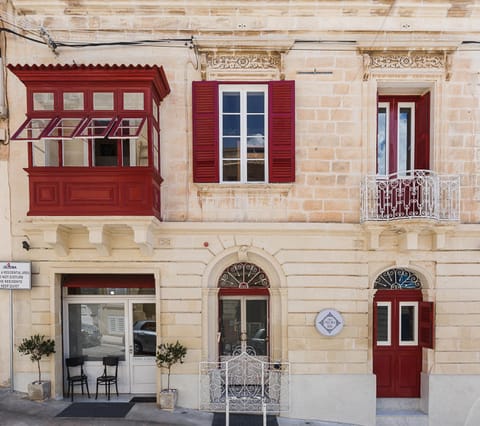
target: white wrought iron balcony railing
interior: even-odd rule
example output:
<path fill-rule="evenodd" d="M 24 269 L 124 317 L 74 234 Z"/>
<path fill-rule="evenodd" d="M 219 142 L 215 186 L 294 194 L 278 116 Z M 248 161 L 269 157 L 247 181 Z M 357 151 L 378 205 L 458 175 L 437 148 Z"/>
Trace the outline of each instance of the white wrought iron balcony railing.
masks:
<path fill-rule="evenodd" d="M 361 222 L 374 221 L 385 221 L 401 219 L 430 219 L 444 221 L 458 221 L 460 208 L 460 180 L 458 175 L 440 175 L 428 170 L 412 170 L 401 174 L 397 173 L 385 176 L 374 175 L 365 177 L 362 183 L 361 192 Z"/>

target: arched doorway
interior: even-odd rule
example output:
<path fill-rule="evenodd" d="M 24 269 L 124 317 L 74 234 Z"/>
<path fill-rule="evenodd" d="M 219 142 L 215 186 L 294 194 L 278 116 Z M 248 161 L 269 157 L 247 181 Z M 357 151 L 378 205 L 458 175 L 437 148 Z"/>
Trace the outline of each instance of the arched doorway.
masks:
<path fill-rule="evenodd" d="M 376 376 L 377 384 L 377 397 L 420 397 L 420 375 L 422 367 L 422 347 L 433 347 L 433 302 L 423 302 L 421 279 L 414 273 L 404 268 L 393 268 L 384 272 L 377 277 L 374 286 L 377 291 L 374 298 L 373 325 L 373 371 Z"/>
<path fill-rule="evenodd" d="M 255 264 L 246 262 L 241 262 L 230 265 L 222 273 L 218 281 L 219 293 L 219 306 L 218 331 L 217 336 L 220 359 L 223 361 L 243 352 L 267 360 L 270 355 L 270 337 L 269 281 L 267 276 L 263 270 Z"/>

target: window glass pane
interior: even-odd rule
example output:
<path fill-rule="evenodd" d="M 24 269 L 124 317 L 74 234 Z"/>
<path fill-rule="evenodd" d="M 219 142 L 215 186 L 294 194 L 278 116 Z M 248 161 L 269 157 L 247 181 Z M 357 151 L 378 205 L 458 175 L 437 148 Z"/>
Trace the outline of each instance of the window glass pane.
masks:
<path fill-rule="evenodd" d="M 148 159 L 149 151 L 148 149 L 147 126 L 144 125 L 138 138 L 132 140 L 132 142 L 135 146 L 135 150 L 131 153 L 131 157 L 133 164 L 130 165 L 141 166 L 148 166 Z M 155 129 L 154 134 L 154 145 L 155 143 L 155 137 L 158 141 L 158 134 Z M 156 164 L 156 168 L 158 169 L 158 164 Z"/>
<path fill-rule="evenodd" d="M 118 166 L 118 145 L 116 140 L 102 139 L 95 139 L 94 143 L 94 166 Z"/>
<path fill-rule="evenodd" d="M 156 101 L 154 101 L 153 104 L 153 116 L 154 118 L 157 122 L 158 124 L 159 116 L 159 107 Z"/>
<path fill-rule="evenodd" d="M 63 95 L 64 110 L 83 110 L 84 108 L 84 96 L 83 92 L 64 92 Z"/>
<path fill-rule="evenodd" d="M 387 155 L 386 151 L 387 145 L 387 109 L 384 107 L 380 107 L 378 110 L 377 124 L 378 126 L 377 141 L 377 173 L 381 175 L 386 175 L 388 170 L 387 165 Z"/>
<path fill-rule="evenodd" d="M 84 140 L 80 139 L 71 139 L 62 141 L 63 147 L 63 166 L 84 166 L 88 164 L 87 144 Z"/>
<path fill-rule="evenodd" d="M 123 95 L 124 109 L 127 110 L 144 110 L 144 94 L 143 92 L 133 93 L 125 92 Z"/>
<path fill-rule="evenodd" d="M 235 138 L 229 137 L 224 137 L 223 140 L 223 157 L 226 158 L 237 158 L 237 160 L 240 156 L 240 139 L 236 137 Z"/>
<path fill-rule="evenodd" d="M 247 136 L 264 136 L 265 132 L 265 125 L 264 116 L 262 115 L 248 115 L 247 118 Z"/>
<path fill-rule="evenodd" d="M 109 130 L 113 124 L 113 118 L 91 118 L 86 125 L 81 131 L 78 135 L 79 137 L 94 138 L 102 138 L 106 136 Z"/>
<path fill-rule="evenodd" d="M 223 165 L 223 181 L 227 181 L 236 182 L 240 180 L 240 161 L 238 160 L 224 160 Z"/>
<path fill-rule="evenodd" d="M 389 331 L 390 333 L 389 324 L 389 306 L 385 305 L 377 305 L 377 322 L 376 326 L 377 332 L 377 344 L 390 344 L 390 338 Z"/>
<path fill-rule="evenodd" d="M 265 104 L 264 99 L 264 93 L 262 92 L 248 92 L 247 95 L 247 113 L 264 113 L 264 108 Z"/>
<path fill-rule="evenodd" d="M 32 140 L 39 139 L 43 131 L 45 130 L 52 120 L 50 119 L 30 119 L 26 125 L 20 132 L 18 135 L 14 135 L 14 139 L 25 140 Z"/>
<path fill-rule="evenodd" d="M 114 96 L 112 92 L 97 92 L 93 94 L 93 105 L 95 110 L 113 110 L 114 108 Z"/>
<path fill-rule="evenodd" d="M 153 151 L 154 159 L 153 157 L 154 166 L 155 170 L 159 170 L 159 136 L 158 132 L 156 128 L 153 128 Z"/>
<path fill-rule="evenodd" d="M 247 163 L 247 178 L 248 182 L 263 182 L 265 179 L 265 166 L 264 161 L 256 160 L 249 160 Z"/>
<path fill-rule="evenodd" d="M 104 356 L 108 355 L 117 356 L 123 361 L 125 360 L 125 313 L 123 304 L 107 303 L 87 303 L 83 304 L 68 304 L 69 356 L 86 356 L 89 361 L 101 361 Z"/>
<path fill-rule="evenodd" d="M 239 136 L 240 134 L 240 116 L 238 115 L 224 115 L 223 118 L 223 135 L 228 136 Z"/>
<path fill-rule="evenodd" d="M 59 166 L 59 158 L 58 141 L 54 140 L 39 140 L 33 142 L 33 166 L 38 167 L 46 166 L 55 167 Z"/>
<path fill-rule="evenodd" d="M 267 350 L 268 340 L 267 331 L 267 300 L 246 300 L 246 322 L 247 344 L 255 350 L 256 355 L 260 356 L 264 356 L 268 355 Z"/>
<path fill-rule="evenodd" d="M 117 124 L 112 132 L 111 131 L 109 137 L 114 138 L 112 137 L 119 138 L 125 138 L 136 137 L 145 125 L 145 118 L 122 118 Z"/>
<path fill-rule="evenodd" d="M 155 303 L 134 303 L 132 306 L 133 328 L 133 342 L 134 356 L 155 355 L 157 347 L 156 340 L 156 326 Z"/>
<path fill-rule="evenodd" d="M 34 93 L 33 96 L 33 109 L 37 111 L 50 111 L 54 110 L 54 93 L 49 92 L 47 93 Z"/>
<path fill-rule="evenodd" d="M 59 139 L 67 139 L 72 137 L 75 131 L 83 120 L 83 118 L 61 118 L 55 125 L 44 137 L 48 138 Z"/>
<path fill-rule="evenodd" d="M 411 158 L 411 145 L 412 115 L 412 111 L 410 107 L 406 108 L 400 108 L 399 114 L 398 133 L 398 172 L 404 172 L 412 169 Z"/>
<path fill-rule="evenodd" d="M 400 309 L 400 313 L 401 319 L 400 317 L 401 325 L 400 323 L 401 337 L 401 342 L 415 342 L 416 336 L 415 306 L 409 305 L 402 305 Z"/>
<path fill-rule="evenodd" d="M 239 113 L 240 111 L 240 93 L 238 92 L 223 92 L 222 100 L 223 102 L 223 113 Z"/>
<path fill-rule="evenodd" d="M 241 307 L 240 300 L 233 300 L 223 299 L 220 303 L 220 355 L 231 355 L 235 349 L 239 348 L 241 343 L 240 341 L 241 327 Z"/>

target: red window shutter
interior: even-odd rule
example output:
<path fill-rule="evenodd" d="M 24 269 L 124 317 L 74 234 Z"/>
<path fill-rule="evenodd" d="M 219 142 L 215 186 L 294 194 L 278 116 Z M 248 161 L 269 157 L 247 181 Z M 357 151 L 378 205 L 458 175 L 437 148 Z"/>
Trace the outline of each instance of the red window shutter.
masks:
<path fill-rule="evenodd" d="M 269 86 L 269 181 L 273 183 L 286 183 L 295 181 L 295 81 L 270 81 Z"/>
<path fill-rule="evenodd" d="M 433 302 L 419 302 L 419 342 L 421 347 L 433 349 L 434 345 L 434 306 Z"/>
<path fill-rule="evenodd" d="M 193 123 L 193 178 L 194 182 L 205 183 L 219 182 L 219 147 L 218 134 L 219 130 L 218 115 L 218 82 L 214 81 L 198 81 L 192 83 Z"/>
<path fill-rule="evenodd" d="M 415 169 L 424 169 L 428 170 L 430 167 L 430 163 L 429 159 L 430 155 L 430 94 L 428 91 L 426 94 L 420 97 L 416 104 L 415 129 Z"/>

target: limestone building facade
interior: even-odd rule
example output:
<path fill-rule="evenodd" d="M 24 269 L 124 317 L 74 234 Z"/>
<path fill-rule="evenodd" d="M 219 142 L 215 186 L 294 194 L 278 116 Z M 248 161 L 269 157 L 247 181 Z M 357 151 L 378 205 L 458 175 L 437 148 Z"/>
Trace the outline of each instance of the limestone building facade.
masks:
<path fill-rule="evenodd" d="M 245 350 L 259 360 L 289 365 L 289 378 L 281 389 L 289 399 L 282 407 L 281 416 L 375 425 L 377 399 L 414 399 L 431 425 L 462 425 L 480 418 L 480 228 L 479 185 L 480 3 L 476 1 L 329 1 L 325 0 L 234 1 L 173 0 L 59 1 L 10 0 L 1 2 L 2 113 L 0 124 L 1 261 L 32 263 L 32 289 L 0 292 L 2 323 L 13 324 L 13 350 L 0 352 L 0 381 L 23 392 L 35 376 L 34 366 L 14 349 L 24 337 L 37 332 L 56 338 L 57 353 L 42 364 L 57 399 L 65 394 L 65 357 L 86 356 L 86 369 L 93 383 L 104 355 L 120 356 L 120 393 L 157 394 L 166 384 L 152 357 L 157 343 L 180 340 L 188 349 L 186 363 L 175 368 L 172 380 L 179 393 L 179 406 L 198 408 L 206 401 L 199 376 L 201 363 L 224 361 Z M 0 332 L 2 342 L 11 341 L 7 325 Z"/>

